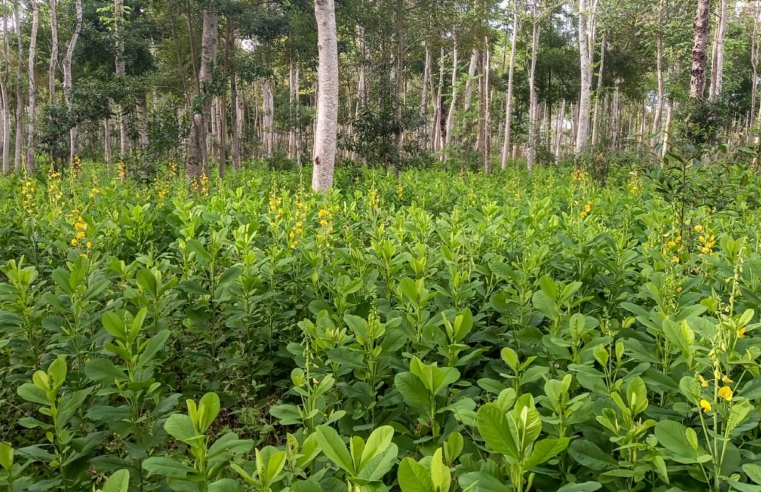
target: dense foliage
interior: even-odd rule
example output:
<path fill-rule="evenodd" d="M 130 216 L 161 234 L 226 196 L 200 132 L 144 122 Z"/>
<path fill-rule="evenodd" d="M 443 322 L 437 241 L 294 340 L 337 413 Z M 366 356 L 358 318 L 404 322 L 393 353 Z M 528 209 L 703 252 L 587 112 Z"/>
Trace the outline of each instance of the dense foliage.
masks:
<path fill-rule="evenodd" d="M 658 490 L 761 491 L 761 336 L 757 335 L 761 277 L 759 178 L 746 168 L 727 163 L 721 185 L 698 164 L 673 158 L 665 168 L 652 172 L 615 170 L 602 188 L 583 171 L 537 168 L 532 175 L 512 170 L 488 176 L 436 170 L 404 171 L 399 178 L 367 169 L 340 169 L 332 194 L 312 195 L 302 174 L 251 169 L 202 183 L 201 191 L 189 191 L 174 164 L 152 181 L 136 185 L 130 168 L 106 169 L 94 163 L 33 180 L 16 175 L 1 182 L 0 274 L 0 437 L 0 489 L 19 491 L 270 491 L 317 492 L 400 490 L 404 492 Z M 692 182 L 733 194 L 732 200 L 705 202 Z"/>

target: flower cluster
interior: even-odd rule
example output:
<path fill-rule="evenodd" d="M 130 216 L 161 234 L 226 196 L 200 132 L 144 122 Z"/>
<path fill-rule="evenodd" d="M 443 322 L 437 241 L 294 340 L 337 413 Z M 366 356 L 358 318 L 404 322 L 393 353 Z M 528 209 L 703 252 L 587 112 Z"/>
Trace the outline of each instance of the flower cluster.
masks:
<path fill-rule="evenodd" d="M 729 402 L 733 401 L 734 393 L 730 385 L 735 382 L 726 375 L 722 376 L 719 370 L 714 370 L 714 382 L 717 387 L 716 395 L 722 400 Z M 712 411 L 712 404 L 709 400 L 702 398 L 699 403 L 702 412 L 705 413 Z M 702 375 L 698 375 L 698 378 L 701 388 L 708 388 L 710 384 Z"/>
<path fill-rule="evenodd" d="M 713 254 L 713 249 L 716 243 L 714 234 L 707 238 L 705 235 L 700 235 L 698 239 L 701 244 L 700 248 L 700 252 L 705 255 L 709 255 Z"/>
<path fill-rule="evenodd" d="M 582 219 L 587 217 L 587 216 L 591 214 L 592 206 L 592 202 L 588 201 L 584 206 L 583 210 L 581 211 L 580 216 Z"/>
<path fill-rule="evenodd" d="M 72 160 L 72 176 L 76 177 L 77 176 L 78 176 L 81 170 L 81 160 L 79 156 L 75 155 Z"/>
<path fill-rule="evenodd" d="M 333 217 L 332 213 L 327 209 L 323 208 L 318 211 L 318 216 L 320 231 L 317 235 L 317 241 L 327 248 L 330 246 L 328 241 L 331 233 L 333 232 L 333 227 L 328 223 Z"/>
<path fill-rule="evenodd" d="M 633 172 L 631 177 L 627 185 L 627 188 L 630 194 L 637 195 L 641 193 L 643 187 L 636 172 Z"/>
<path fill-rule="evenodd" d="M 120 161 L 117 166 L 119 174 L 119 177 L 123 182 L 126 178 L 126 166 L 123 161 Z"/>
<path fill-rule="evenodd" d="M 71 241 L 71 246 L 76 247 L 80 247 L 85 246 L 89 251 L 92 247 L 92 243 L 87 236 L 88 224 L 84 220 L 82 216 L 79 216 L 74 226 L 75 230 L 75 237 Z M 84 254 L 82 255 L 86 257 L 88 255 Z"/>
<path fill-rule="evenodd" d="M 48 175 L 48 194 L 51 202 L 56 202 L 61 199 L 63 195 L 61 189 L 61 174 L 51 169 Z"/>
<path fill-rule="evenodd" d="M 25 179 L 21 190 L 23 198 L 23 206 L 24 210 L 30 214 L 34 214 L 35 208 L 34 198 L 35 188 L 34 181 L 30 179 Z"/>
<path fill-rule="evenodd" d="M 368 193 L 368 203 L 372 211 L 373 210 L 380 210 L 380 198 L 376 189 L 374 183 Z"/>

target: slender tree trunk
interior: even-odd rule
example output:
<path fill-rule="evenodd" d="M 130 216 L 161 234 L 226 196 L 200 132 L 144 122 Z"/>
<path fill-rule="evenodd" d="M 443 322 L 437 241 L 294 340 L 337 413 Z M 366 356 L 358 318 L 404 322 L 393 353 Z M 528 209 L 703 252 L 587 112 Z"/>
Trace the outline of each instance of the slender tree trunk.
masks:
<path fill-rule="evenodd" d="M 112 157 L 111 134 L 111 121 L 109 117 L 104 120 L 104 153 L 106 164 L 109 165 L 112 163 Z"/>
<path fill-rule="evenodd" d="M 317 110 L 316 127 L 314 143 L 315 147 L 313 167 L 312 188 L 317 192 L 322 192 L 333 188 L 333 180 L 336 149 L 338 100 L 339 92 L 339 74 L 336 33 L 335 8 L 333 0 L 315 0 L 315 14 L 318 30 L 317 34 L 319 59 L 318 72 L 319 96 L 317 100 Z"/>
<path fill-rule="evenodd" d="M 600 109 L 600 101 L 602 97 L 603 80 L 606 48 L 607 42 L 607 31 L 603 33 L 603 35 L 600 50 L 600 62 L 597 79 L 597 86 L 595 92 L 595 100 L 593 113 L 592 136 L 592 145 L 595 146 L 599 143 L 599 131 Z"/>
<path fill-rule="evenodd" d="M 23 75 L 23 66 L 21 61 L 23 58 L 23 39 L 21 35 L 21 31 L 20 18 L 18 12 L 18 2 L 14 2 L 13 7 L 14 25 L 17 42 L 17 62 L 16 85 L 15 138 L 14 171 L 20 171 L 22 167 L 22 161 L 24 141 L 24 112 L 23 89 L 24 78 Z M 32 72 L 29 77 L 34 77 Z"/>
<path fill-rule="evenodd" d="M 754 27 L 752 36 L 751 61 L 753 71 L 751 99 L 751 106 L 749 114 L 748 125 L 749 130 L 753 128 L 755 121 L 758 86 L 758 73 L 759 51 L 759 13 L 759 4 L 757 1 L 753 10 L 754 16 Z"/>
<path fill-rule="evenodd" d="M 445 139 L 442 158 L 445 162 L 447 158 L 452 137 L 452 132 L 454 124 L 454 116 L 457 100 L 457 64 L 458 60 L 457 39 L 454 39 L 453 56 L 452 85 L 452 97 L 446 122 L 446 126 L 444 134 Z"/>
<path fill-rule="evenodd" d="M 124 57 L 123 6 L 123 0 L 114 0 L 115 14 L 114 30 L 115 38 L 115 62 L 116 76 L 122 78 L 126 76 L 126 69 Z M 130 114 L 121 104 L 117 106 L 117 110 L 119 117 L 120 143 L 120 158 L 123 159 L 130 155 L 130 143 L 128 131 L 130 124 Z"/>
<path fill-rule="evenodd" d="M 396 116 L 397 128 L 395 138 L 395 144 L 397 155 L 397 176 L 401 171 L 401 162 L 403 150 L 404 133 L 403 116 L 403 106 L 405 101 L 404 78 L 404 25 L 403 21 L 404 7 L 404 0 L 397 0 L 396 17 L 396 74 Z"/>
<path fill-rule="evenodd" d="M 445 52 L 443 46 L 440 50 L 439 65 L 439 76 L 437 96 L 434 98 L 435 114 L 432 132 L 432 150 L 436 152 L 441 150 L 443 146 L 442 143 L 444 139 L 441 130 L 444 126 L 443 121 L 443 108 L 444 106 L 443 95 Z"/>
<path fill-rule="evenodd" d="M 76 23 L 63 60 L 63 70 L 64 80 L 63 84 L 64 96 L 67 107 L 72 110 L 72 100 L 71 100 L 73 88 L 72 75 L 72 65 L 73 55 L 76 48 L 82 25 L 82 0 L 76 0 L 75 6 L 76 12 Z M 69 163 L 73 162 L 77 152 L 78 127 L 76 125 L 70 129 L 70 146 Z"/>
<path fill-rule="evenodd" d="M 472 100 L 473 88 L 472 82 L 476 74 L 478 63 L 480 57 L 478 49 L 472 48 L 468 72 L 468 77 L 466 80 L 464 102 L 464 111 L 467 112 L 470 110 Z"/>
<path fill-rule="evenodd" d="M 301 125 L 300 96 L 300 68 L 299 61 L 297 58 L 294 73 L 294 83 L 295 105 L 296 118 L 297 126 L 295 134 L 295 149 L 297 165 L 299 168 L 302 167 L 302 142 Z"/>
<path fill-rule="evenodd" d="M 664 133 L 662 146 L 661 151 L 661 158 L 665 157 L 666 152 L 668 152 L 669 146 L 669 142 L 671 127 L 674 102 L 672 98 L 669 98 L 666 109 L 666 117 Z"/>
<path fill-rule="evenodd" d="M 35 64 L 37 35 L 39 24 L 39 6 L 36 0 L 30 0 L 32 11 L 32 21 L 29 50 L 28 55 L 28 104 L 26 165 L 27 173 L 30 177 L 34 172 L 35 168 L 34 156 L 35 150 L 35 128 L 36 106 Z"/>
<path fill-rule="evenodd" d="M 538 137 L 538 103 L 536 89 L 536 66 L 538 51 L 540 22 L 538 14 L 538 0 L 534 0 L 533 5 L 532 53 L 529 74 L 529 93 L 530 97 L 529 120 L 528 142 L 527 149 L 527 167 L 529 172 L 532 172 L 535 164 L 536 148 Z"/>
<path fill-rule="evenodd" d="M 561 106 L 557 116 L 556 129 L 555 147 L 554 151 L 555 163 L 559 164 L 560 160 L 562 140 L 563 136 L 563 128 L 565 113 L 565 106 L 566 102 L 564 98 L 561 103 Z"/>
<path fill-rule="evenodd" d="M 589 138 L 589 132 L 591 97 L 592 76 L 594 68 L 593 65 L 593 60 L 590 54 L 594 47 L 594 38 L 590 37 L 588 30 L 590 19 L 594 14 L 589 12 L 588 7 L 588 0 L 579 0 L 579 38 L 581 77 L 581 85 L 578 109 L 578 126 L 575 147 L 575 153 L 578 154 L 582 152 L 586 149 Z"/>
<path fill-rule="evenodd" d="M 10 117 L 11 109 L 8 90 L 8 74 L 10 70 L 10 54 L 8 37 L 8 17 L 9 13 L 7 10 L 3 16 L 2 36 L 3 34 L 3 58 L 5 67 L 1 67 L 0 82 L 0 96 L 2 100 L 3 138 L 3 152 L 2 165 L 3 173 L 8 174 L 11 172 L 10 161 L 11 135 L 11 130 Z M 7 6 L 4 1 L 4 6 Z"/>
<path fill-rule="evenodd" d="M 431 56 L 430 43 L 425 41 L 425 61 L 422 84 L 421 105 L 420 113 L 423 124 L 424 131 L 427 131 L 428 125 L 428 118 L 427 114 L 428 104 L 428 86 L 430 81 L 431 69 Z M 424 141 L 427 141 L 428 135 L 423 135 Z"/>
<path fill-rule="evenodd" d="M 490 75 L 491 54 L 488 39 L 485 39 L 486 48 L 484 58 L 484 74 L 483 79 L 484 91 L 484 99 L 481 104 L 483 116 L 483 120 L 480 145 L 482 159 L 484 159 L 485 170 L 486 174 L 492 172 L 491 153 L 491 98 Z"/>
<path fill-rule="evenodd" d="M 515 65 L 515 57 L 517 49 L 517 33 L 519 28 L 518 7 L 518 0 L 513 0 L 513 29 L 511 43 L 511 48 L 509 61 L 508 84 L 506 96 L 505 123 L 505 130 L 501 161 L 501 168 L 506 170 L 508 162 L 510 147 L 511 130 L 513 103 L 514 69 Z"/>
<path fill-rule="evenodd" d="M 690 91 L 690 98 L 695 99 L 702 100 L 704 96 L 705 78 L 705 74 L 707 58 L 707 46 L 710 27 L 710 0 L 698 0 L 698 5 L 694 25 L 694 44 L 692 52 L 692 61 Z"/>
<path fill-rule="evenodd" d="M 49 0 L 50 14 L 51 42 L 51 51 L 49 69 L 49 104 L 55 104 L 56 100 L 56 72 L 58 64 L 58 54 L 59 48 L 58 43 L 57 4 L 57 0 Z"/>
<path fill-rule="evenodd" d="M 711 76 L 711 83 L 709 93 L 709 100 L 714 102 L 721 97 L 723 82 L 723 59 L 724 49 L 723 49 L 726 31 L 727 5 L 727 0 L 720 0 L 718 24 L 715 35 L 714 52 Z"/>
<path fill-rule="evenodd" d="M 359 41 L 359 48 L 361 60 L 359 65 L 358 84 L 358 109 L 367 107 L 368 98 L 366 80 L 366 57 L 365 32 L 365 28 L 362 26 L 357 26 Z"/>
<path fill-rule="evenodd" d="M 657 56 L 656 60 L 657 84 L 657 93 L 654 116 L 652 130 L 653 137 L 652 142 L 652 147 L 656 146 L 659 139 L 659 134 L 661 130 L 661 120 L 663 111 L 665 95 L 665 88 L 663 68 L 663 35 L 659 30 L 657 41 Z"/>
<path fill-rule="evenodd" d="M 207 175 L 207 127 L 206 123 L 209 119 L 210 113 L 210 103 L 206 102 L 199 111 L 194 112 L 188 143 L 186 170 L 186 175 L 189 180 L 198 180 L 203 175 Z M 218 25 L 218 13 L 205 9 L 203 15 L 203 23 L 201 57 L 201 64 L 198 76 L 200 90 L 199 97 L 203 96 L 204 84 L 211 81 L 216 58 Z"/>

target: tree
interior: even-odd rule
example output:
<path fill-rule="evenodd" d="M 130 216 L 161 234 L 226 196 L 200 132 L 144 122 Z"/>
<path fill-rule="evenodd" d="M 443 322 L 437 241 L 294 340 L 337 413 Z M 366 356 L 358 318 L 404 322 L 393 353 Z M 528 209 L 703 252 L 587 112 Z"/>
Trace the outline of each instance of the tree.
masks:
<path fill-rule="evenodd" d="M 518 9 L 518 4 L 519 0 L 513 0 L 513 22 L 512 37 L 509 64 L 508 83 L 506 95 L 505 126 L 505 132 L 501 160 L 501 168 L 506 170 L 510 151 L 510 144 L 512 120 L 514 75 L 515 67 L 515 57 L 517 49 L 517 34 L 519 26 Z"/>
<path fill-rule="evenodd" d="M 692 53 L 692 61 L 690 91 L 690 98 L 694 100 L 702 100 L 704 96 L 705 76 L 707 57 L 707 46 L 710 27 L 710 0 L 698 0 L 697 12 L 695 17 L 694 28 L 694 43 Z"/>
<path fill-rule="evenodd" d="M 315 134 L 315 144 L 313 166 L 312 188 L 317 192 L 322 192 L 332 188 L 336 148 L 339 83 L 339 73 L 336 32 L 335 9 L 333 0 L 315 0 L 315 16 L 317 23 L 318 47 L 319 56 L 318 75 L 317 122 Z"/>
<path fill-rule="evenodd" d="M 32 175 L 35 168 L 34 156 L 35 148 L 35 128 L 36 106 L 35 64 L 37 37 L 39 22 L 39 6 L 36 0 L 30 0 L 32 11 L 32 20 L 30 40 L 28 55 L 28 100 L 27 123 L 27 141 L 26 164 L 27 174 Z"/>

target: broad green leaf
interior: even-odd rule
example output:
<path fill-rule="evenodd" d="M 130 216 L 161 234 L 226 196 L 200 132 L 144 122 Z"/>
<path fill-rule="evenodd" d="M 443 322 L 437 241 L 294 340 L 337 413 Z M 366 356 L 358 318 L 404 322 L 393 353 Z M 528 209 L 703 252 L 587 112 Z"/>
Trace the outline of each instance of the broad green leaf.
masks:
<path fill-rule="evenodd" d="M 373 431 L 369 437 L 362 452 L 360 461 L 359 470 L 361 470 L 371 459 L 385 451 L 390 444 L 394 434 L 394 429 L 390 426 L 386 425 L 378 428 Z"/>
<path fill-rule="evenodd" d="M 433 455 L 431 462 L 431 479 L 435 491 L 440 492 L 448 492 L 451 484 L 451 472 L 450 467 L 443 462 L 442 455 L 442 448 L 438 448 Z"/>
<path fill-rule="evenodd" d="M 195 469 L 189 466 L 170 458 L 162 457 L 152 457 L 143 461 L 142 466 L 151 475 L 158 475 L 170 478 L 181 479 L 186 479 L 196 473 Z"/>
<path fill-rule="evenodd" d="M 351 456 L 347 448 L 335 429 L 328 426 L 322 425 L 317 427 L 316 432 L 319 445 L 322 452 L 329 459 L 340 468 L 350 474 L 354 474 L 354 468 Z"/>
<path fill-rule="evenodd" d="M 402 492 L 435 492 L 432 484 L 431 475 L 427 469 L 411 458 L 408 457 L 403 459 L 399 466 L 397 477 Z"/>
<path fill-rule="evenodd" d="M 127 376 L 124 371 L 116 367 L 111 360 L 103 358 L 90 360 L 85 367 L 85 373 L 89 379 L 103 385 L 113 385 L 116 380 L 122 382 L 127 380 Z"/>
<path fill-rule="evenodd" d="M 180 441 L 187 443 L 192 443 L 202 436 L 196 434 L 191 418 L 189 416 L 181 414 L 172 414 L 166 421 L 164 425 L 164 430 L 171 436 Z"/>
<path fill-rule="evenodd" d="M 519 455 L 515 438 L 510 431 L 507 416 L 497 407 L 490 405 L 484 405 L 478 410 L 477 417 L 477 425 L 480 435 L 486 442 L 487 447 L 501 454 L 517 459 Z"/>
<path fill-rule="evenodd" d="M 537 442 L 535 444 L 532 452 L 525 464 L 524 470 L 528 471 L 531 470 L 537 466 L 551 459 L 566 449 L 569 444 L 569 438 L 548 438 Z"/>
<path fill-rule="evenodd" d="M 604 452 L 593 442 L 583 439 L 577 439 L 572 442 L 568 449 L 568 453 L 580 464 L 590 469 L 597 471 L 606 471 L 618 467 L 618 462 L 608 453 Z"/>
<path fill-rule="evenodd" d="M 128 470 L 123 469 L 116 472 L 110 477 L 109 477 L 102 488 L 102 492 L 127 492 L 129 488 L 130 475 Z"/>

